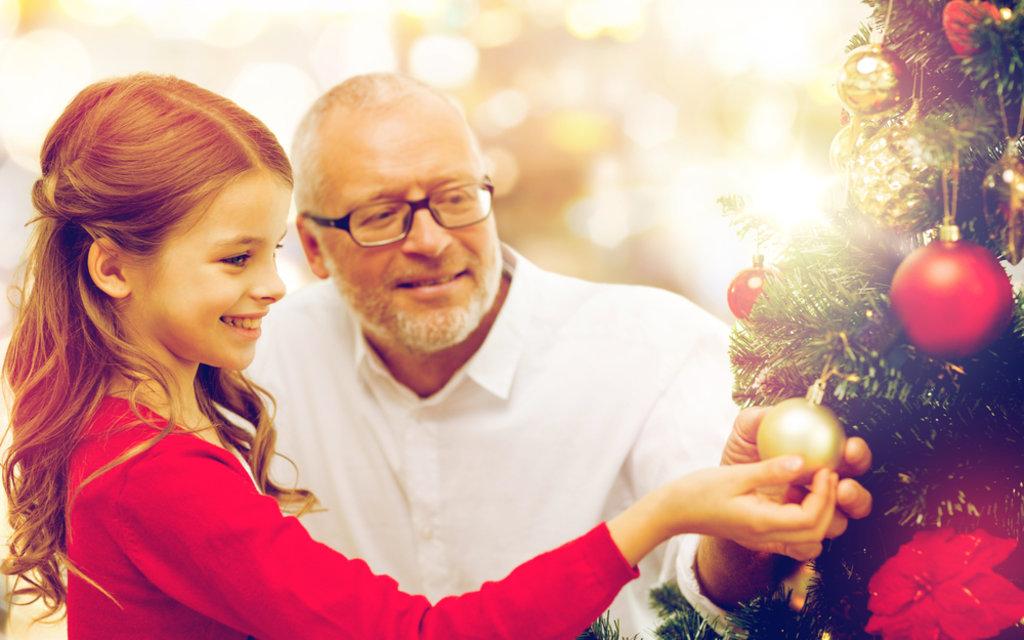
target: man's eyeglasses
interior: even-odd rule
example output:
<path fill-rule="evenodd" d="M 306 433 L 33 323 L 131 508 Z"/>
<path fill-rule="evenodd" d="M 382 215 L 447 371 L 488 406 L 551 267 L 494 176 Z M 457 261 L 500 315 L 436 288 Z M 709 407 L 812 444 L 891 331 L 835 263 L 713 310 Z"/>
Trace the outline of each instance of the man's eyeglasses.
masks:
<path fill-rule="evenodd" d="M 444 228 L 452 229 L 469 226 L 482 221 L 490 215 L 492 208 L 493 185 L 486 179 L 482 182 L 446 188 L 433 192 L 426 198 L 415 201 L 393 200 L 364 205 L 355 208 L 340 218 L 327 218 L 307 212 L 304 214 L 317 225 L 331 227 L 347 231 L 358 245 L 365 247 L 381 246 L 404 239 L 410 231 L 414 213 L 425 206 L 436 222 Z"/>

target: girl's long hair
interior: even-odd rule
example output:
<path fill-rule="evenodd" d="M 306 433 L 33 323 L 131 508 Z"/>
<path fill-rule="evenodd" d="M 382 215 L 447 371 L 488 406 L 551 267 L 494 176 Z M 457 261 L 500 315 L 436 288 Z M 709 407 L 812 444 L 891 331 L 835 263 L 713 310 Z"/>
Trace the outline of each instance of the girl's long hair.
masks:
<path fill-rule="evenodd" d="M 48 133 L 41 151 L 41 176 L 34 184 L 32 199 L 37 212 L 23 286 L 13 294 L 18 311 L 2 370 L 10 388 L 10 444 L 3 459 L 2 476 L 13 534 L 1 570 L 16 579 L 11 595 L 42 599 L 48 614 L 57 613 L 66 601 L 65 571 L 77 571 L 66 556 L 70 499 L 68 481 L 69 460 L 89 420 L 117 377 L 132 384 L 131 399 L 143 381 L 170 390 L 170 379 L 155 361 L 127 342 L 112 299 L 95 286 L 88 271 L 87 257 L 92 241 L 101 239 L 141 262 L 154 257 L 181 220 L 241 174 L 254 169 L 267 171 L 291 186 L 291 167 L 277 139 L 261 122 L 228 99 L 178 78 L 147 73 L 97 82 L 79 92 Z M 195 384 L 201 407 L 222 438 L 247 458 L 260 489 L 286 506 L 305 511 L 315 500 L 308 490 L 279 488 L 267 475 L 275 440 L 268 394 L 237 372 L 201 365 Z M 247 421 L 251 428 L 236 426 L 225 410 Z"/>

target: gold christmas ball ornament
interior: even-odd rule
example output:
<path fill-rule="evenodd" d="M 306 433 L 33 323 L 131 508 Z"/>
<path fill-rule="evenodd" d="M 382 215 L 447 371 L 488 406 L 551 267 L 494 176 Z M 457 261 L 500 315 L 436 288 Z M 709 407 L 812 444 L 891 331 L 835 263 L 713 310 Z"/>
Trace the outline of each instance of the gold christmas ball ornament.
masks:
<path fill-rule="evenodd" d="M 837 81 L 837 91 L 843 104 L 854 113 L 866 117 L 879 116 L 893 111 L 909 99 L 912 93 L 911 77 L 904 62 L 893 52 L 878 43 L 871 43 L 852 50 L 841 67 Z"/>
<path fill-rule="evenodd" d="M 834 137 L 830 145 L 829 156 L 831 166 L 837 170 L 845 170 L 849 165 L 853 157 L 856 146 L 858 136 L 852 122 L 842 127 Z"/>
<path fill-rule="evenodd" d="M 934 206 L 940 197 L 940 170 L 927 161 L 923 142 L 907 127 L 896 125 L 880 130 L 861 142 L 849 163 L 849 191 L 853 204 L 861 211 L 883 225 L 901 232 L 918 232 L 934 226 L 931 216 L 938 209 Z"/>
<path fill-rule="evenodd" d="M 808 482 L 816 471 L 822 468 L 836 469 L 840 464 L 846 439 L 845 431 L 834 413 L 825 406 L 815 404 L 804 398 L 791 398 L 775 405 L 764 416 L 757 431 L 756 443 L 759 456 L 764 459 L 785 455 L 801 455 L 805 458 L 807 473 L 800 479 Z"/>
<path fill-rule="evenodd" d="M 987 172 L 982 182 L 982 190 L 984 197 L 984 210 L 991 237 L 999 240 L 1006 258 L 1012 264 L 1017 264 L 1024 256 L 1024 159 L 1016 152 L 1017 140 L 1010 140 L 1002 157 Z"/>

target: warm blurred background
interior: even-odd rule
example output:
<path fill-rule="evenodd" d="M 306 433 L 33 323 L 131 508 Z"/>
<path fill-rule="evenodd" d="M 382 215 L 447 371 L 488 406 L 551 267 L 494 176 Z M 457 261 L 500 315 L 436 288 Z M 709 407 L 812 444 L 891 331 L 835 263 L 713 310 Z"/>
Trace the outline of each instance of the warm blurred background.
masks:
<path fill-rule="evenodd" d="M 747 196 L 761 210 L 784 219 L 815 216 L 836 178 L 828 162 L 828 147 L 839 126 L 840 108 L 833 84 L 848 41 L 868 12 L 858 0 L 735 0 L 720 2 L 685 0 L 0 0 L 0 285 L 11 282 L 27 238 L 30 187 L 38 172 L 38 148 L 50 125 L 77 90 L 99 78 L 142 70 L 175 74 L 230 97 L 268 123 L 288 149 L 300 114 L 318 94 L 353 73 L 381 69 L 404 70 L 451 93 L 463 104 L 494 167 L 497 218 L 503 239 L 540 265 L 590 279 L 649 284 L 680 292 L 729 322 L 726 288 L 738 271 L 750 265 L 755 243 L 734 237 L 715 199 L 732 194 Z M 291 239 L 281 257 L 283 275 L 293 288 L 309 277 L 297 241 Z M 9 331 L 10 310 L 0 309 L 0 337 Z"/>

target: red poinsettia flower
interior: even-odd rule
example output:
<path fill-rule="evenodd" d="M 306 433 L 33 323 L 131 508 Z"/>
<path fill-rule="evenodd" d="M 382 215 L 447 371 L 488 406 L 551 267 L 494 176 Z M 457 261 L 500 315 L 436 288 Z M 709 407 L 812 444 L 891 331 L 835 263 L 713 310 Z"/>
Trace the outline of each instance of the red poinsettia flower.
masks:
<path fill-rule="evenodd" d="M 1024 591 L 993 571 L 994 567 L 1006 559 L 1017 545 L 1017 540 L 996 538 L 981 529 L 969 534 L 956 534 L 948 528 L 919 532 L 877 571 L 869 581 L 869 609 L 873 614 L 864 630 L 889 640 L 975 640 L 991 637 L 1024 618 Z"/>

